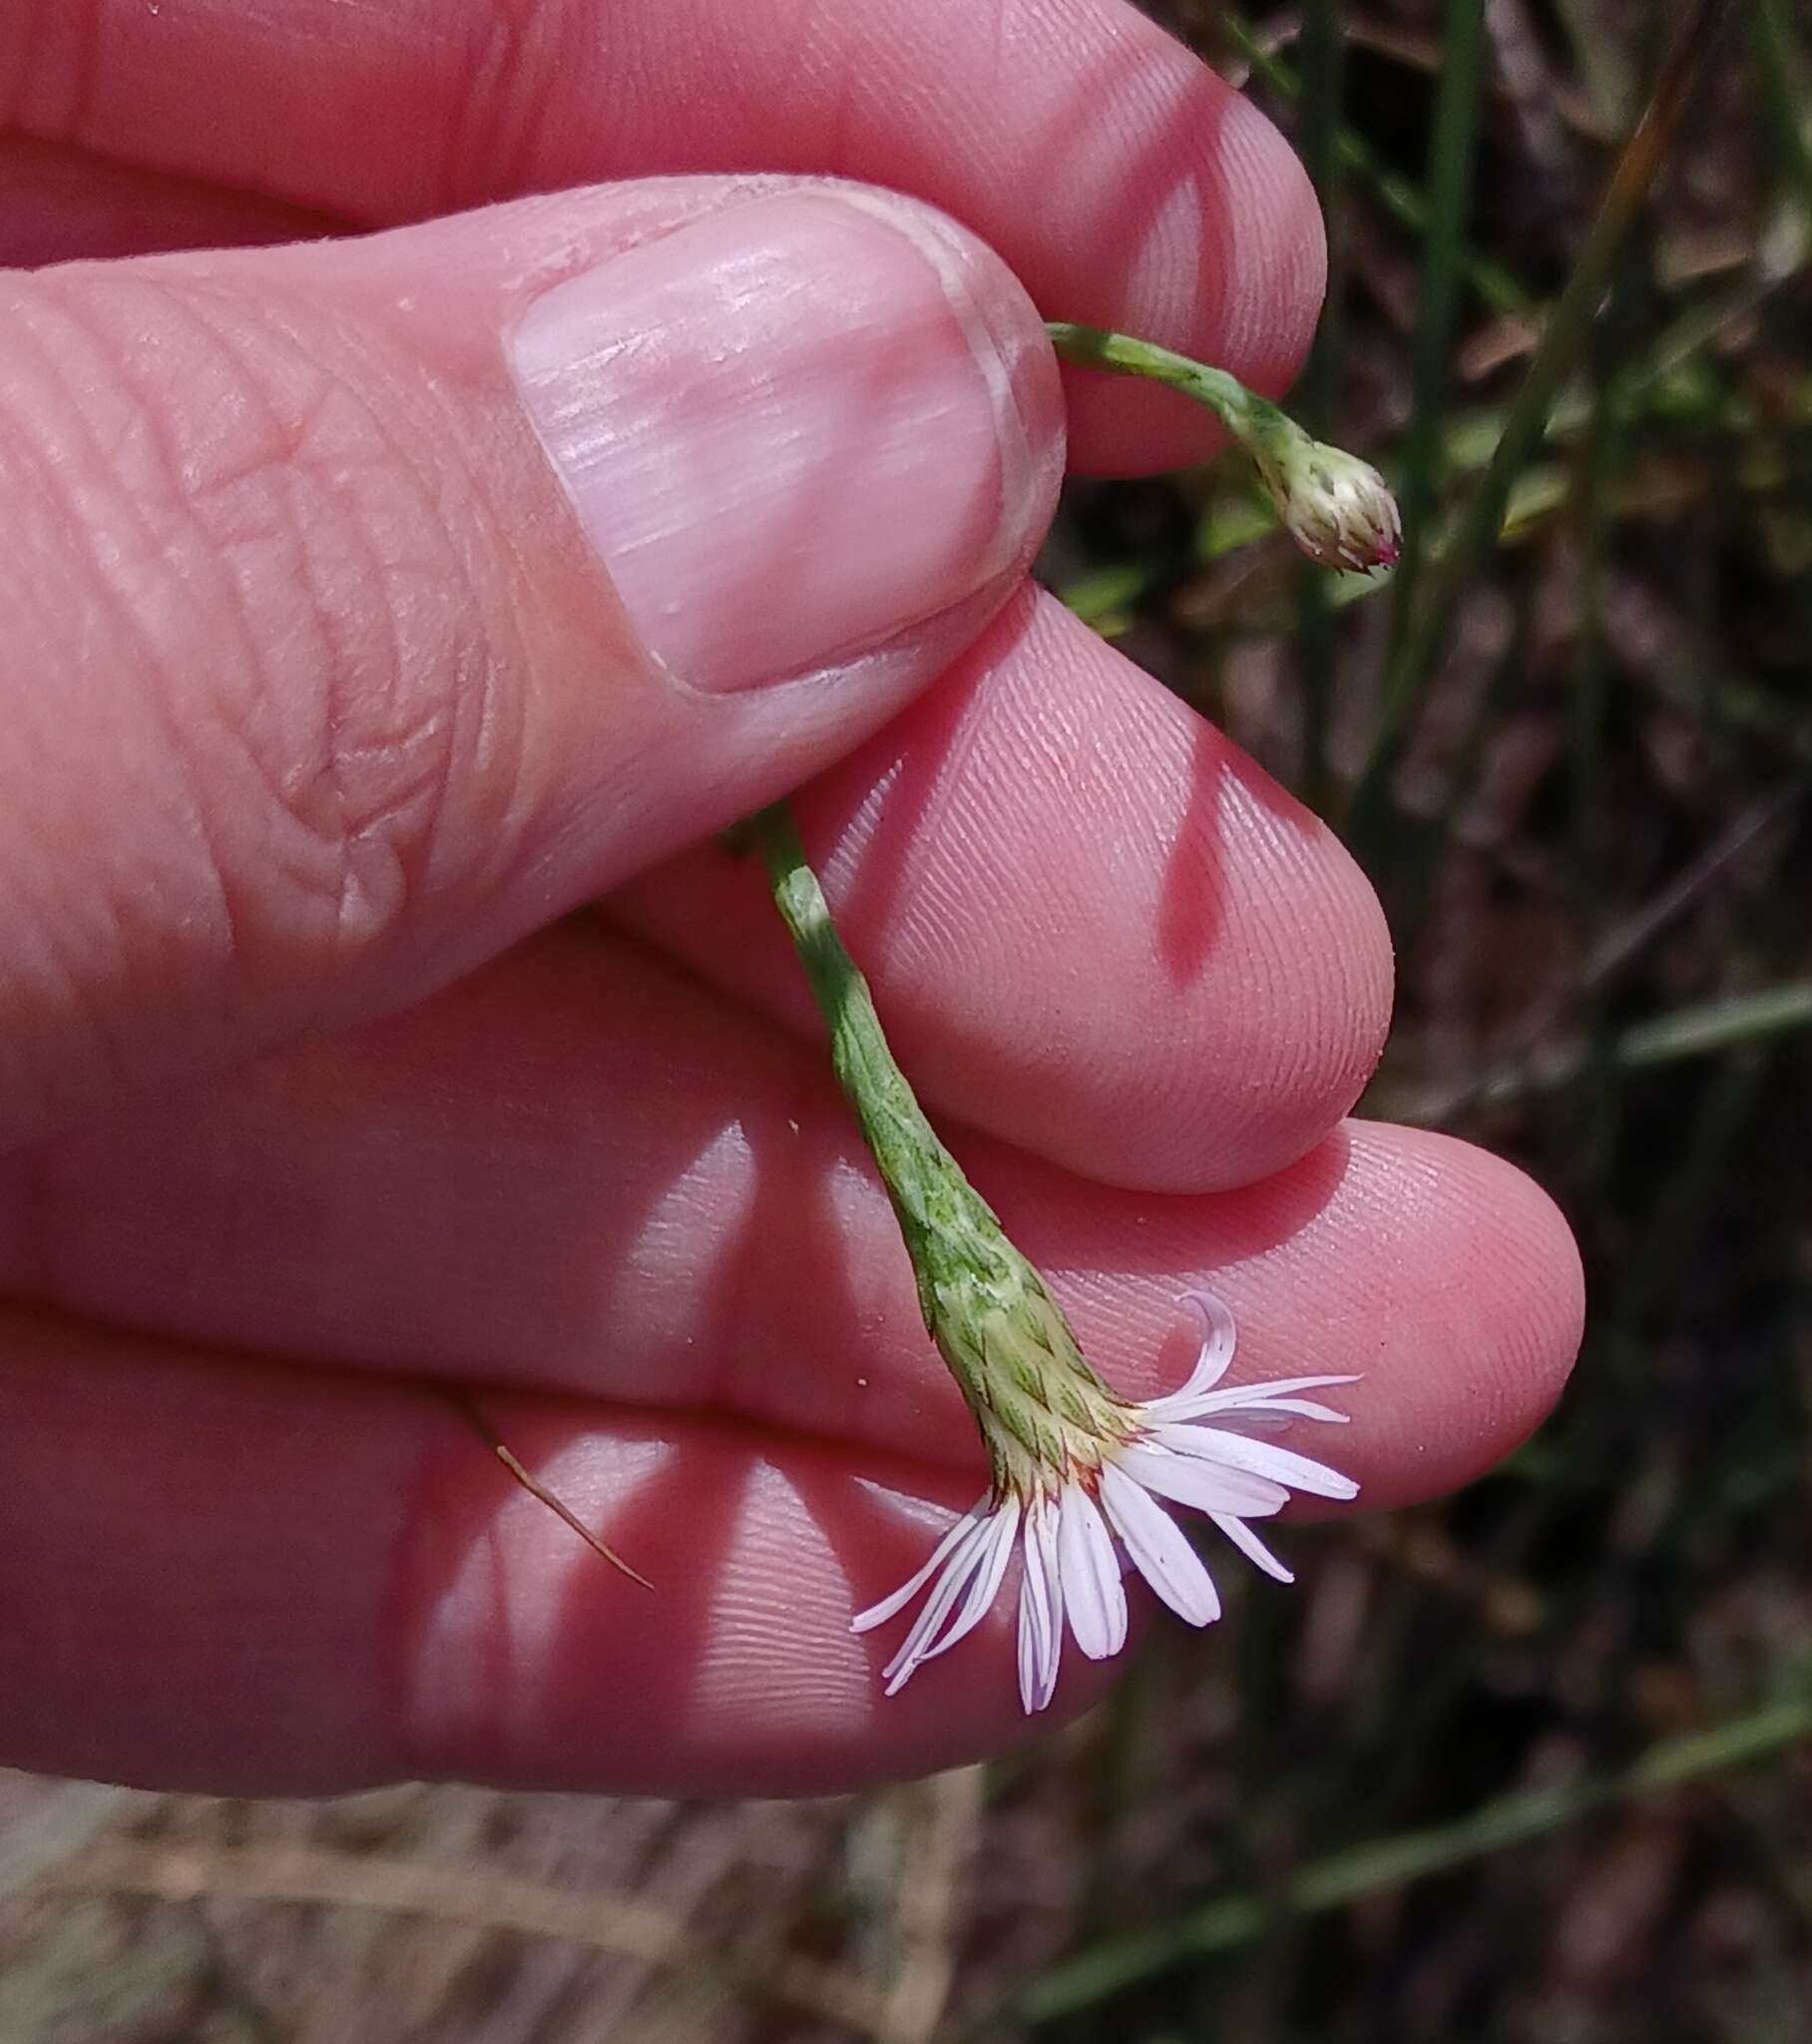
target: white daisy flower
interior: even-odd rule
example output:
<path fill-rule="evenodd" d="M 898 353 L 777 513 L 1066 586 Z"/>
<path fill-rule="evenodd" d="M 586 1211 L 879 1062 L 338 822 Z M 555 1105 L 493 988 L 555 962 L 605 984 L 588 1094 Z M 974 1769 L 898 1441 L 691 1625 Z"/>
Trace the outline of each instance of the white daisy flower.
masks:
<path fill-rule="evenodd" d="M 990 1388 L 1013 1387 L 1007 1396 L 972 1401 L 995 1469 L 991 1489 L 949 1529 L 922 1567 L 902 1587 L 852 1620 L 856 1634 L 884 1625 L 926 1591 L 924 1602 L 882 1678 L 891 1697 L 922 1665 L 956 1645 L 979 1624 L 1001 1592 L 1016 1546 L 1020 1552 L 1018 1684 L 1027 1713 L 1044 1710 L 1055 1692 L 1066 1625 L 1082 1654 L 1099 1661 L 1121 1652 L 1129 1630 L 1123 1567 L 1129 1561 L 1167 1606 L 1192 1625 L 1205 1626 L 1219 1617 L 1221 1605 L 1209 1571 L 1164 1506 L 1181 1504 L 1202 1512 L 1239 1551 L 1266 1573 L 1286 1583 L 1293 1578 L 1248 1523 L 1277 1513 L 1294 1492 L 1346 1501 L 1359 1489 L 1348 1476 L 1252 1434 L 1298 1418 L 1342 1424 L 1348 1416 L 1303 1394 L 1357 1380 L 1343 1375 L 1306 1376 L 1217 1389 L 1235 1351 L 1235 1324 L 1224 1302 L 1204 1290 L 1184 1294 L 1205 1325 L 1201 1351 L 1186 1381 L 1175 1391 L 1141 1403 L 1120 1400 L 1086 1367 L 1058 1308 L 1035 1280 L 1016 1313 L 993 1317 L 981 1338 Z"/>

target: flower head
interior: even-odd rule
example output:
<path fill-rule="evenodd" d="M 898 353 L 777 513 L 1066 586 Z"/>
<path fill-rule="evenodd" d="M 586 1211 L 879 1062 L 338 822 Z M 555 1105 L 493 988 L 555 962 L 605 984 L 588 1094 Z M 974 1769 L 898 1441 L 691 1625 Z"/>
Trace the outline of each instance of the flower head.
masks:
<path fill-rule="evenodd" d="M 1019 1680 L 1026 1710 L 1044 1710 L 1055 1691 L 1066 1625 L 1086 1656 L 1105 1659 L 1121 1650 L 1128 1630 L 1123 1555 L 1175 1612 L 1198 1626 L 1219 1616 L 1219 1599 L 1207 1570 L 1157 1499 L 1201 1509 L 1233 1544 L 1268 1573 L 1290 1580 L 1247 1523 L 1279 1511 L 1293 1490 L 1346 1499 L 1358 1488 L 1341 1473 L 1244 1432 L 1301 1417 L 1338 1423 L 1345 1415 L 1300 1395 L 1351 1377 L 1308 1377 L 1220 1390 L 1236 1339 L 1231 1313 L 1207 1292 L 1185 1294 L 1204 1320 L 1204 1341 L 1190 1378 L 1174 1392 L 1142 1403 L 1120 1399 L 1091 1368 L 1052 1292 L 931 1128 L 889 1049 L 868 986 L 838 937 L 820 886 L 782 805 L 755 819 L 774 897 L 831 1034 L 832 1061 L 890 1197 L 913 1270 L 925 1324 L 970 1408 L 989 1456 L 991 1486 L 905 1586 L 851 1622 L 858 1633 L 885 1623 L 925 1590 L 926 1600 L 884 1675 L 889 1695 L 981 1623 L 1020 1550 Z M 1235 386 L 1248 408 L 1264 403 Z"/>
<path fill-rule="evenodd" d="M 1032 1287 L 1016 1311 L 996 1306 L 979 1328 L 981 1382 L 1002 1387 L 1000 1399 L 975 1397 L 970 1372 L 946 1352 L 980 1422 L 995 1475 L 989 1491 L 949 1529 L 922 1567 L 901 1588 L 851 1621 L 858 1634 L 880 1626 L 927 1593 L 907 1636 L 883 1674 L 889 1696 L 898 1692 L 923 1663 L 951 1649 L 980 1623 L 1000 1593 L 1017 1546 L 1020 1556 L 1018 1683 L 1027 1712 L 1044 1710 L 1055 1691 L 1066 1628 L 1089 1659 L 1108 1659 L 1123 1649 L 1129 1629 L 1122 1556 L 1177 1615 L 1199 1627 L 1215 1621 L 1221 1609 L 1213 1578 L 1164 1505 L 1199 1509 L 1252 1563 L 1284 1583 L 1292 1577 L 1248 1524 L 1276 1513 L 1294 1491 L 1343 1500 L 1357 1495 L 1357 1484 L 1332 1468 L 1253 1435 L 1297 1417 L 1340 1424 L 1347 1416 L 1303 1394 L 1354 1380 L 1351 1376 L 1313 1376 L 1219 1388 L 1235 1348 L 1235 1325 L 1226 1305 L 1207 1291 L 1184 1294 L 1204 1322 L 1203 1346 L 1187 1380 L 1173 1392 L 1140 1403 L 1118 1399 L 1088 1367 L 1062 1314 L 1028 1265 Z"/>
<path fill-rule="evenodd" d="M 1316 441 L 1292 426 L 1289 432 L 1251 443 L 1253 455 L 1282 521 L 1300 549 L 1323 566 L 1357 573 L 1395 565 L 1401 549 L 1401 524 L 1395 500 L 1379 472 L 1369 464 L 1331 444 Z"/>

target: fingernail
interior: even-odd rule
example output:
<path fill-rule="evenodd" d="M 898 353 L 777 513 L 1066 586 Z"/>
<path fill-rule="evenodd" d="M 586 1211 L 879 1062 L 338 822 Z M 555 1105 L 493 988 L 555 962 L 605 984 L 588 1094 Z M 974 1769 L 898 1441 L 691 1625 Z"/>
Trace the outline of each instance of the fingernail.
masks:
<path fill-rule="evenodd" d="M 1026 423 L 1021 400 L 1026 379 L 1044 373 L 1029 339 L 1037 319 L 1002 269 L 923 210 L 886 196 L 815 191 L 769 196 L 708 216 L 555 286 L 534 302 L 509 339 L 511 365 L 530 418 L 644 642 L 683 683 L 708 692 L 742 689 L 842 662 L 961 602 L 1028 555 L 1047 505 L 1041 482 L 1052 451 Z"/>

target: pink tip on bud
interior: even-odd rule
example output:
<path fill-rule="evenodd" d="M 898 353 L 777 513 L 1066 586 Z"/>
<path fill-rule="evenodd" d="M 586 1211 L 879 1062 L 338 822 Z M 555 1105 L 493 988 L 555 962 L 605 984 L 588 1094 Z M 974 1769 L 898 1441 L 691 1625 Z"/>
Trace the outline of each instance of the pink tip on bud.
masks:
<path fill-rule="evenodd" d="M 1401 525 L 1396 503 L 1381 475 L 1371 465 L 1329 444 L 1304 438 L 1292 443 L 1280 461 L 1263 465 L 1280 517 L 1301 550 L 1323 566 L 1360 574 L 1396 565 L 1401 553 Z"/>

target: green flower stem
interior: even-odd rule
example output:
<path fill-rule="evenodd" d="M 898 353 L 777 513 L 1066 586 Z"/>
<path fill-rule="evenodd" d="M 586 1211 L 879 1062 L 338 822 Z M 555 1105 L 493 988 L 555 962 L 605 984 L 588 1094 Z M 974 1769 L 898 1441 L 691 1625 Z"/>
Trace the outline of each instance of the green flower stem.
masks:
<path fill-rule="evenodd" d="M 960 1168 L 932 1129 L 889 1048 L 867 981 L 841 941 L 820 884 L 784 802 L 764 808 L 753 820 L 774 899 L 829 1032 L 833 1069 L 883 1177 L 916 1269 L 921 1268 L 921 1245 L 952 1219 L 950 1183 L 962 1179 Z M 996 1217 L 963 1182 L 975 1211 L 961 1218 L 1000 1227 Z"/>
<path fill-rule="evenodd" d="M 1047 322 L 1047 330 L 1058 356 L 1080 366 L 1156 381 L 1187 395 L 1214 415 L 1250 457 L 1283 525 L 1302 551 L 1325 567 L 1361 573 L 1396 563 L 1402 531 L 1396 505 L 1377 470 L 1337 447 L 1315 440 L 1286 413 L 1223 371 L 1133 336 L 1070 322 Z"/>
<path fill-rule="evenodd" d="M 1157 381 L 1177 389 L 1210 410 L 1254 457 L 1278 458 L 1289 444 L 1308 437 L 1288 414 L 1244 386 L 1229 373 L 1136 337 L 1074 322 L 1049 321 L 1046 327 L 1058 356 L 1080 366 Z"/>
<path fill-rule="evenodd" d="M 775 900 L 829 1033 L 832 1066 L 885 1184 L 913 1267 L 923 1321 L 977 1419 L 997 1490 L 1028 1496 L 1051 1474 L 1098 1455 L 1102 1442 L 1125 1433 L 1122 1409 L 1085 1360 L 1072 1329 L 1035 1267 L 1019 1252 L 927 1120 L 890 1050 L 866 980 L 843 945 L 788 808 L 776 802 L 751 819 Z"/>

